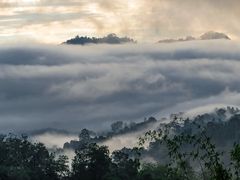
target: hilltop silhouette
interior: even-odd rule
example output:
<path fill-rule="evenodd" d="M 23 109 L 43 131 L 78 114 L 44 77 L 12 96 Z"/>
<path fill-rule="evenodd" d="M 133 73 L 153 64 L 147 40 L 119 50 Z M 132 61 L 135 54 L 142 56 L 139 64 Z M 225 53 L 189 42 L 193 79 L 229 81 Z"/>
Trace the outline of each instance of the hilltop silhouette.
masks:
<path fill-rule="evenodd" d="M 208 31 L 210 32 L 207 32 L 203 34 L 199 37 L 188 36 L 184 38 L 174 39 L 163 39 L 157 42 L 160 43 L 165 43 L 182 42 L 187 41 L 204 40 L 213 40 L 220 39 L 231 40 L 229 36 L 223 33 L 216 32 L 212 31 Z"/>
<path fill-rule="evenodd" d="M 72 45 L 77 45 L 94 44 L 117 44 L 132 43 L 136 43 L 136 41 L 128 37 L 118 37 L 116 34 L 112 33 L 113 34 L 108 34 L 107 36 L 100 38 L 93 37 L 81 36 L 81 38 L 78 34 L 75 38 L 70 39 L 63 43 L 63 44 Z"/>

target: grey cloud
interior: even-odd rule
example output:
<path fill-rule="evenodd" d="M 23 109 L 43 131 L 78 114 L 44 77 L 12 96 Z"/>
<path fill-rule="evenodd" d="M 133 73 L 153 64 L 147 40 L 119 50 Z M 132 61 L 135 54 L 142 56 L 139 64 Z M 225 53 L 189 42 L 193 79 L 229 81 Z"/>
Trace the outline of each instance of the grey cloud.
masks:
<path fill-rule="evenodd" d="M 207 102 L 211 103 L 211 96 L 219 96 L 227 89 L 231 92 L 240 93 L 240 88 L 238 75 L 240 68 L 240 47 L 238 43 L 221 41 L 206 41 L 202 42 L 190 42 L 173 44 L 135 45 L 124 45 L 110 46 L 106 45 L 86 46 L 52 46 L 0 47 L 0 131 L 27 131 L 42 128 L 61 128 L 74 131 L 87 127 L 99 130 L 107 127 L 109 123 L 117 120 L 130 121 L 138 121 L 147 116 L 155 115 L 180 104 L 184 107 L 184 103 L 210 98 Z M 225 103 L 227 98 L 222 98 L 217 103 Z M 234 100 L 233 104 L 240 105 Z"/>

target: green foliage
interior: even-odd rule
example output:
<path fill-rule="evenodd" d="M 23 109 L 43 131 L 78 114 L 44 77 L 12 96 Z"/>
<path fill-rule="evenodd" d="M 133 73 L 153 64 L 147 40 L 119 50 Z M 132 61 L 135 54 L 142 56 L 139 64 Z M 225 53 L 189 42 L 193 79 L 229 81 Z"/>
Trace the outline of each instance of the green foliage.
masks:
<path fill-rule="evenodd" d="M 132 149 L 123 149 L 110 153 L 108 147 L 89 142 L 90 134 L 89 130 L 83 130 L 80 135 L 80 139 L 84 141 L 83 145 L 78 147 L 75 152 L 75 156 L 72 162 L 72 166 L 70 171 L 67 164 L 69 159 L 65 156 L 57 156 L 53 153 L 50 153 L 42 143 L 31 143 L 26 136 L 18 137 L 11 134 L 7 136 L 0 135 L 0 180 L 86 180 L 203 180 L 240 180 L 240 144 L 235 143 L 230 153 L 225 153 L 218 150 L 216 145 L 212 140 L 209 135 L 217 132 L 210 133 L 208 128 L 195 124 L 194 131 L 189 131 L 189 129 L 181 130 L 181 126 L 178 123 L 176 118 L 161 129 L 147 132 L 139 141 L 140 146 Z M 169 159 L 167 163 L 163 161 L 159 163 L 152 163 L 144 164 L 141 160 L 141 156 L 145 151 L 144 144 L 148 142 L 152 146 L 154 142 L 159 145 L 160 148 L 164 147 L 164 150 Z M 208 124 L 211 130 L 220 127 L 213 124 Z M 230 121 L 238 126 L 237 117 L 236 117 Z M 190 124 L 189 120 L 185 120 L 185 126 Z M 225 157 L 229 157 L 229 161 L 223 161 Z M 230 133 L 231 137 L 235 136 Z"/>
<path fill-rule="evenodd" d="M 180 174 L 178 173 L 177 169 L 170 168 L 166 166 L 158 164 L 144 164 L 143 163 L 142 168 L 139 172 L 139 180 L 173 180 L 181 180 L 182 178 Z"/>
<path fill-rule="evenodd" d="M 230 165 L 224 164 L 222 160 L 223 152 L 218 152 L 215 145 L 211 141 L 210 137 L 206 136 L 206 130 L 200 126 L 196 124 L 198 130 L 196 134 L 191 134 L 184 132 L 178 133 L 172 133 L 172 130 L 170 126 L 166 126 L 165 128 L 158 131 L 151 131 L 147 132 L 143 138 L 140 138 L 139 144 L 142 146 L 147 141 L 158 141 L 162 146 L 166 146 L 168 150 L 168 155 L 170 159 L 170 162 L 167 166 L 169 170 L 169 176 L 176 174 L 182 178 L 180 179 L 191 179 L 198 178 L 202 179 L 221 180 L 227 180 L 237 178 L 239 178 L 240 156 L 240 145 L 235 145 L 235 146 L 231 154 L 233 163 L 230 163 L 236 165 L 231 169 Z M 195 165 L 195 170 L 197 166 L 201 169 L 201 173 L 194 171 L 191 165 Z M 231 173 L 235 169 L 235 174 Z"/>
<path fill-rule="evenodd" d="M 13 180 L 17 179 L 22 180 L 39 180 L 46 179 L 44 180 L 52 179 L 50 180 L 59 179 L 63 179 L 67 171 L 68 173 L 67 159 L 65 156 L 61 156 L 57 160 L 54 154 L 48 152 L 45 146 L 41 143 L 31 143 L 28 141 L 26 136 L 19 137 L 12 135 L 7 136 L 1 136 L 0 141 L 0 179 L 3 180 L 13 179 Z"/>
<path fill-rule="evenodd" d="M 82 129 L 79 135 L 79 140 L 84 142 L 88 142 L 90 138 L 90 131 L 86 129 Z"/>
<path fill-rule="evenodd" d="M 122 130 L 123 128 L 123 122 L 122 121 L 118 121 L 116 122 L 112 124 L 111 123 L 111 128 L 113 132 L 118 132 Z"/>
<path fill-rule="evenodd" d="M 131 156 L 123 151 L 114 151 L 110 157 L 109 153 L 109 149 L 105 146 L 98 146 L 96 143 L 86 145 L 84 148 L 76 149 L 76 155 L 73 160 L 72 167 L 72 173 L 70 179 L 76 180 L 80 178 L 86 180 L 132 180 L 137 179 L 138 174 L 138 170 L 140 166 L 139 159 L 135 157 L 138 156 L 138 152 L 137 155 L 133 149 Z"/>
<path fill-rule="evenodd" d="M 107 147 L 103 146 L 101 146 L 101 147 L 96 144 L 90 144 L 83 148 L 76 150 L 76 155 L 73 160 L 72 167 L 72 175 L 71 179 L 78 179 L 80 176 L 82 179 L 91 180 L 103 180 L 105 175 L 108 173 L 111 160 L 110 161 L 109 155 L 109 151 Z"/>
<path fill-rule="evenodd" d="M 106 179 L 111 180 L 113 179 L 118 180 L 133 180 L 137 179 L 138 174 L 138 170 L 140 166 L 140 163 L 138 158 L 135 157 L 139 155 L 140 154 L 136 154 L 133 149 L 132 154 L 133 157 L 130 157 L 130 155 L 122 150 L 119 151 L 116 151 L 112 153 L 112 162 L 110 168 L 110 172 L 106 177 Z"/>
<path fill-rule="evenodd" d="M 235 166 L 234 167 L 234 168 L 233 172 L 236 177 L 236 179 L 240 180 L 238 179 L 240 179 L 240 144 L 234 144 L 234 146 L 231 152 L 231 161 L 232 159 L 231 165 Z"/>

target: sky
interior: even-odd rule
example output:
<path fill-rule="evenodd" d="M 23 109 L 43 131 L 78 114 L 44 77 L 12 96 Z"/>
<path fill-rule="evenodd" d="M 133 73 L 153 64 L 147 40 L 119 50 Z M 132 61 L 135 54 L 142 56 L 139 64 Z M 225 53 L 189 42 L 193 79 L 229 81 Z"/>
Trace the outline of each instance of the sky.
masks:
<path fill-rule="evenodd" d="M 189 35 L 198 36 L 210 30 L 222 32 L 227 34 L 233 39 L 239 40 L 240 34 L 240 20 L 239 22 L 240 12 L 239 10 L 240 4 L 239 0 L 142 0 L 49 0 L 0 0 L 0 44 L 7 44 L 30 43 L 58 44 L 78 34 L 85 36 L 103 36 L 110 33 L 115 33 L 121 36 L 129 36 L 135 39 L 139 42 L 156 42 L 160 39 L 182 37 Z"/>
<path fill-rule="evenodd" d="M 167 44 L 151 44 L 107 45 L 78 46 L 34 45 L 23 45 L 0 46 L 0 132 L 20 132 L 31 131 L 44 128 L 52 128 L 63 129 L 78 133 L 83 128 L 88 128 L 93 130 L 100 131 L 110 128 L 110 124 L 117 121 L 132 122 L 143 121 L 145 117 L 153 116 L 160 120 L 167 113 L 174 113 L 204 107 L 205 109 L 222 106 L 240 106 L 240 81 L 239 77 L 240 67 L 240 46 L 238 42 L 223 40 L 182 42 Z"/>

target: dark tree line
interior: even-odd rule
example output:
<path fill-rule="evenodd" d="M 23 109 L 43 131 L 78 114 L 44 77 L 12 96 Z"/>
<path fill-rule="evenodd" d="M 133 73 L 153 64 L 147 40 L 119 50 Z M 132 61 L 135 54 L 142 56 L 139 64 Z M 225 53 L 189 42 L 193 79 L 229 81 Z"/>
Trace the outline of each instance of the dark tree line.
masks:
<path fill-rule="evenodd" d="M 204 127 L 195 122 L 189 122 L 189 120 L 184 120 L 184 126 L 180 127 L 176 119 L 171 123 L 158 130 L 147 132 L 143 137 L 139 139 L 139 146 L 132 149 L 123 149 L 110 153 L 108 147 L 104 146 L 100 146 L 93 142 L 88 141 L 90 137 L 87 130 L 82 131 L 79 138 L 83 140 L 82 145 L 77 147 L 75 152 L 75 156 L 72 161 L 71 169 L 68 164 L 68 158 L 65 156 L 58 156 L 48 151 L 44 144 L 40 143 L 33 143 L 28 140 L 26 136 L 19 137 L 11 134 L 7 136 L 0 135 L 0 180 L 180 180 L 184 179 L 188 180 L 217 180 L 240 179 L 240 145 L 236 143 L 226 152 L 222 152 L 217 149 L 216 145 L 212 131 L 216 134 L 234 129 L 237 130 L 239 126 L 240 115 L 234 115 L 229 122 L 218 124 L 208 124 Z M 164 147 L 169 162 L 161 161 L 157 163 L 143 163 L 142 156 L 146 150 L 143 145 L 147 142 L 151 142 L 149 146 L 159 147 L 159 151 Z M 237 135 L 230 131 L 227 139 L 239 138 L 237 133 Z M 185 127 L 191 123 L 192 131 Z M 223 161 L 227 157 L 229 161 Z"/>
<path fill-rule="evenodd" d="M 80 147 L 86 143 L 100 143 L 110 139 L 115 136 L 124 134 L 131 133 L 138 131 L 143 130 L 148 126 L 153 124 L 157 122 L 157 120 L 153 117 L 149 117 L 147 120 L 147 118 L 142 122 L 137 122 L 139 123 L 132 122 L 128 124 L 121 121 L 118 121 L 111 124 L 111 131 L 109 132 L 103 132 L 102 134 L 98 135 L 94 132 L 87 129 L 82 129 L 80 133 L 79 134 L 79 140 L 71 140 L 70 142 L 66 142 L 63 147 L 65 149 L 72 149 L 74 150 Z"/>
<path fill-rule="evenodd" d="M 77 36 L 74 38 L 70 39 L 63 43 L 63 44 L 76 45 L 94 44 L 116 44 L 131 43 L 135 43 L 137 42 L 132 39 L 127 37 L 119 37 L 115 34 L 109 34 L 106 36 L 101 38 L 81 36 Z"/>
<path fill-rule="evenodd" d="M 7 136 L 1 135 L 0 142 L 0 180 L 61 180 L 63 179 L 76 180 L 80 179 L 85 180 L 110 180 L 114 179 L 119 180 L 123 179 L 128 180 L 137 178 L 140 165 L 139 159 L 132 152 L 131 156 L 123 151 L 115 151 L 110 155 L 108 148 L 105 146 L 99 146 L 94 143 L 87 143 L 76 150 L 76 154 L 72 162 L 71 171 L 68 165 L 68 158 L 65 156 L 57 156 L 53 153 L 50 153 L 42 143 L 32 143 L 28 141 L 26 136 L 18 137 L 14 135 L 9 135 Z"/>
<path fill-rule="evenodd" d="M 57 180 L 62 178 L 68 175 L 67 157 L 63 156 L 56 158 L 53 153 L 49 153 L 45 146 L 41 143 L 32 143 L 28 141 L 26 136 L 18 137 L 14 135 L 5 136 L 1 134 L 0 141 L 0 179 L 3 180 L 44 180 L 42 179 L 49 180 Z"/>

